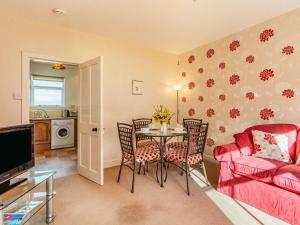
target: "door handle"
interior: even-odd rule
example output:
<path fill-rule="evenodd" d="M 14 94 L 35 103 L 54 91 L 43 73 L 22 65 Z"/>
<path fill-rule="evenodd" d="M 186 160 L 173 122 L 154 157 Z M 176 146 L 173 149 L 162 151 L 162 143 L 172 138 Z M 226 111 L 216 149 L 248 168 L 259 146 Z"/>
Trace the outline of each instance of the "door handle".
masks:
<path fill-rule="evenodd" d="M 98 130 L 98 128 L 92 128 L 92 132 L 97 132 Z"/>

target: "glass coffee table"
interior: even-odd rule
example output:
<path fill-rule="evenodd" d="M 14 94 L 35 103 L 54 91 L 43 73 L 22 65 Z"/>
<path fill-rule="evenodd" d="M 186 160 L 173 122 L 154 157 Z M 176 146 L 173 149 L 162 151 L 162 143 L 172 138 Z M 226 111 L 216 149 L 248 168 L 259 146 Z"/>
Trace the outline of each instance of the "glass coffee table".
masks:
<path fill-rule="evenodd" d="M 4 193 L 0 197 L 0 225 L 10 224 L 9 222 L 11 221 L 13 216 L 20 215 L 20 211 L 25 209 L 32 208 L 22 219 L 20 224 L 25 224 L 30 222 L 32 217 L 34 217 L 45 205 L 46 207 L 45 224 L 49 224 L 54 221 L 53 200 L 55 193 L 53 190 L 53 176 L 55 175 L 55 171 L 29 171 L 17 177 L 18 178 L 27 178 L 27 180 L 15 187 Z M 45 183 L 45 191 L 41 192 L 40 190 L 44 185 Z M 37 224 L 41 224 L 40 222 Z"/>

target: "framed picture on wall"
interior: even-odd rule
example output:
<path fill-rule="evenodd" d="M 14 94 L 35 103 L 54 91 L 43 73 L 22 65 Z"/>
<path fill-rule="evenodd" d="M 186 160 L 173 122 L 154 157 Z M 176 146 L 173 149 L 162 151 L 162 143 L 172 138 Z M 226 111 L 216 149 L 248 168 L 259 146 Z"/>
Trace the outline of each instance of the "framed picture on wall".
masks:
<path fill-rule="evenodd" d="M 143 81 L 136 80 L 132 80 L 132 94 L 135 95 L 143 95 Z"/>

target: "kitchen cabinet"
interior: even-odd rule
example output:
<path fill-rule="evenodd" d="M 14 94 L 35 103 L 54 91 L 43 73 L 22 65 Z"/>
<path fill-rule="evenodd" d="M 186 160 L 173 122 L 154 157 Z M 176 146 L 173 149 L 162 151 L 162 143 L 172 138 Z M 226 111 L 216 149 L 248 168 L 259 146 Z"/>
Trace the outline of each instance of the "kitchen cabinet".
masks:
<path fill-rule="evenodd" d="M 34 124 L 34 137 L 35 153 L 41 153 L 45 151 L 50 149 L 51 139 L 51 121 L 49 120 L 31 120 L 30 122 Z"/>

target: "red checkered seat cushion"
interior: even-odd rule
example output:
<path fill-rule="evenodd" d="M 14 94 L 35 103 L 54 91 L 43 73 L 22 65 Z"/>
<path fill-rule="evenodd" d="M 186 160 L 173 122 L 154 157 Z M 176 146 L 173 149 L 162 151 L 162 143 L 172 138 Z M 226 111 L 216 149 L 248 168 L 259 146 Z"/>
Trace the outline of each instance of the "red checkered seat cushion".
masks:
<path fill-rule="evenodd" d="M 155 141 L 149 140 L 147 141 L 141 141 L 137 143 L 137 147 L 139 148 L 150 147 L 157 147 L 157 148 L 159 147 L 159 143 Z"/>
<path fill-rule="evenodd" d="M 180 148 L 182 149 L 177 149 L 171 150 L 166 153 L 165 158 L 166 160 L 172 162 L 176 162 L 181 163 L 186 162 L 186 148 Z M 193 165 L 201 161 L 202 161 L 202 155 L 201 153 L 198 153 L 194 154 L 190 154 L 188 157 L 188 163 L 189 165 Z"/>
<path fill-rule="evenodd" d="M 137 162 L 153 161 L 161 159 L 160 158 L 160 152 L 156 150 L 158 149 L 147 147 L 143 147 L 145 148 L 137 148 L 135 151 L 135 157 Z M 133 161 L 133 154 L 131 154 L 127 152 L 123 152 L 123 157 L 128 160 L 131 161 Z"/>
<path fill-rule="evenodd" d="M 167 147 L 170 149 L 181 149 L 186 148 L 187 145 L 186 142 L 180 141 L 182 142 L 172 142 L 167 144 Z"/>

